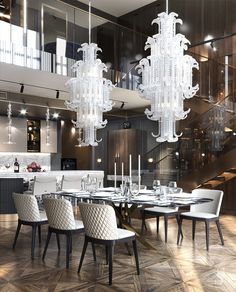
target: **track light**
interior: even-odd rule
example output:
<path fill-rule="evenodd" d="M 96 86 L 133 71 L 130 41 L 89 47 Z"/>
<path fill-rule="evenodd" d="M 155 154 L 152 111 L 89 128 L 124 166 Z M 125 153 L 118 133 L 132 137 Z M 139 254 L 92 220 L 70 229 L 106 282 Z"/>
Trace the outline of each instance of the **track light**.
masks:
<path fill-rule="evenodd" d="M 125 104 L 123 101 L 120 107 L 120 109 L 123 109 Z"/>
<path fill-rule="evenodd" d="M 59 97 L 59 90 L 56 90 L 56 99 L 60 98 Z"/>
<path fill-rule="evenodd" d="M 210 45 L 213 50 L 213 51 L 217 51 L 217 48 L 215 47 L 213 42 L 211 42 Z"/>
<path fill-rule="evenodd" d="M 19 84 L 21 85 L 20 89 L 20 93 L 23 93 L 24 89 L 24 84 Z"/>

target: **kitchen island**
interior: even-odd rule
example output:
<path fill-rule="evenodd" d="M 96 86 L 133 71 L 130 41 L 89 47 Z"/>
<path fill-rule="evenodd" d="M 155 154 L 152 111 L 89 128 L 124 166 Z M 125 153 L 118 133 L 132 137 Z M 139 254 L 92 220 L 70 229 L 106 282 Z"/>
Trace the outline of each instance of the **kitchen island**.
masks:
<path fill-rule="evenodd" d="M 0 214 L 12 214 L 16 213 L 12 196 L 12 192 L 17 192 L 22 193 L 24 190 L 24 181 L 28 181 L 33 180 L 35 176 L 45 176 L 49 177 L 50 176 L 56 177 L 59 185 L 63 175 L 79 176 L 83 177 L 89 175 L 96 177 L 99 181 L 103 181 L 104 177 L 104 171 L 78 170 L 68 170 L 66 171 L 58 171 L 36 172 L 21 172 L 17 173 L 9 172 L 0 172 Z"/>

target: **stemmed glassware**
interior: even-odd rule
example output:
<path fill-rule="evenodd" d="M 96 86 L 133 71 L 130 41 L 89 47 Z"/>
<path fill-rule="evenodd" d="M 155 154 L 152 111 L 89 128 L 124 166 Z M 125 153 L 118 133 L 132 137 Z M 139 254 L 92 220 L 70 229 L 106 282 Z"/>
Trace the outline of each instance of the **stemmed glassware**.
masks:
<path fill-rule="evenodd" d="M 96 177 L 92 178 L 88 176 L 86 180 L 85 181 L 85 190 L 89 192 L 90 194 L 91 197 L 96 191 L 97 189 L 97 179 Z"/>
<path fill-rule="evenodd" d="M 157 194 L 157 190 L 160 190 L 160 185 L 161 187 L 160 180 L 154 180 L 153 182 L 153 186 L 154 194 Z"/>
<path fill-rule="evenodd" d="M 131 197 L 134 197 L 138 195 L 139 193 L 139 189 L 138 184 L 134 183 L 130 184 L 130 191 Z"/>
<path fill-rule="evenodd" d="M 177 188 L 177 182 L 175 181 L 170 181 L 168 185 L 168 187 L 173 188 Z"/>

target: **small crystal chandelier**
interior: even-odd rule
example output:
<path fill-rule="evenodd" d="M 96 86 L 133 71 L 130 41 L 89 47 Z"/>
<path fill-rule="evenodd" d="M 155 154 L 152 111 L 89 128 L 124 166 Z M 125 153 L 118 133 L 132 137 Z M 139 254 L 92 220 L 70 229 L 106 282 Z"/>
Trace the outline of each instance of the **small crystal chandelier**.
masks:
<path fill-rule="evenodd" d="M 89 0 L 89 44 L 86 43 L 82 44 L 78 52 L 82 52 L 83 56 L 83 60 L 77 61 L 73 68 L 76 74 L 76 77 L 69 80 L 66 85 L 68 85 L 70 93 L 70 97 L 68 101 L 65 102 L 67 108 L 77 113 L 77 117 L 76 121 L 72 121 L 75 127 L 80 129 L 81 136 L 79 140 L 80 146 L 97 146 L 101 140 L 98 140 L 96 134 L 97 130 L 105 127 L 107 123 L 107 120 L 103 120 L 103 113 L 112 110 L 112 103 L 109 97 L 114 86 L 113 86 L 111 81 L 103 78 L 103 71 L 107 71 L 107 66 L 98 59 L 97 58 L 97 52 L 102 50 L 95 43 L 91 43 L 91 3 Z"/>
<path fill-rule="evenodd" d="M 50 112 L 49 107 L 47 107 L 46 114 L 46 145 L 49 146 L 50 144 Z"/>
<path fill-rule="evenodd" d="M 8 124 L 7 129 L 8 141 L 6 142 L 3 143 L 5 144 L 14 144 L 16 143 L 12 141 L 12 110 L 11 103 L 9 103 L 8 106 L 7 110 Z"/>
<path fill-rule="evenodd" d="M 146 44 L 145 49 L 151 49 L 151 55 L 141 60 L 138 66 L 138 72 L 142 74 L 142 84 L 139 85 L 139 94 L 151 102 L 151 109 L 146 109 L 145 112 L 149 120 L 158 121 L 159 129 L 157 136 L 152 133 L 157 142 L 176 142 L 181 135 L 176 135 L 176 121 L 185 119 L 190 110 L 184 111 L 183 106 L 184 99 L 188 99 L 194 96 L 199 89 L 198 85 L 192 86 L 192 72 L 193 68 L 199 69 L 197 61 L 189 55 L 184 55 L 184 51 L 187 50 L 187 44 L 191 43 L 181 34 L 176 34 L 176 24 L 182 24 L 182 20 L 177 18 L 179 16 L 175 13 L 168 14 L 168 0 L 166 2 L 166 12 L 160 13 L 157 18 L 153 20 L 152 24 L 155 23 L 159 25 L 159 32 L 152 37 L 148 37 Z"/>
<path fill-rule="evenodd" d="M 224 107 L 216 106 L 213 108 L 208 112 L 206 117 L 204 117 L 203 124 L 203 125 L 206 129 L 207 136 L 209 139 L 211 143 L 211 150 L 214 151 L 222 151 L 223 149 L 223 143 L 225 139 L 226 135 L 225 131 L 224 131 L 226 124 L 226 112 Z"/>

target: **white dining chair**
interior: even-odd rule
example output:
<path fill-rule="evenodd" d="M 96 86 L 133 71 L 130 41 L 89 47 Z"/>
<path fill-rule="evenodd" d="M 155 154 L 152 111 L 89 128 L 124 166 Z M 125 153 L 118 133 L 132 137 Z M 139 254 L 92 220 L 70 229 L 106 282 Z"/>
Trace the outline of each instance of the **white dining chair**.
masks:
<path fill-rule="evenodd" d="M 75 220 L 71 203 L 67 200 L 63 199 L 49 198 L 43 197 L 43 201 L 49 224 L 47 237 L 43 254 L 43 261 L 45 258 L 50 239 L 52 233 L 56 233 L 58 249 L 60 250 L 60 246 L 59 235 L 63 233 L 66 237 L 66 268 L 69 268 L 69 255 L 72 251 L 72 235 L 75 233 L 79 233 L 84 231 L 84 227 L 81 220 Z"/>
<path fill-rule="evenodd" d="M 79 206 L 85 230 L 85 239 L 81 257 L 78 269 L 78 273 L 80 272 L 87 247 L 89 241 L 90 242 L 96 244 L 106 245 L 106 250 L 107 258 L 109 262 L 109 286 L 112 282 L 113 257 L 114 247 L 117 242 L 122 242 L 126 243 L 132 241 L 136 264 L 137 274 L 139 274 L 139 264 L 135 233 L 131 231 L 123 229 L 117 228 L 116 216 L 113 207 L 107 205 L 95 204 L 83 203 L 79 203 Z"/>
<path fill-rule="evenodd" d="M 53 176 L 35 176 L 34 179 L 32 191 L 34 196 L 40 196 L 46 193 L 56 192 L 57 190 L 57 178 Z"/>
<path fill-rule="evenodd" d="M 82 176 L 76 175 L 63 175 L 62 177 L 62 181 L 61 186 L 62 190 L 71 189 L 78 189 L 78 190 L 82 189 Z"/>
<path fill-rule="evenodd" d="M 222 245 L 224 245 L 224 241 L 219 219 L 221 206 L 223 198 L 223 191 L 219 190 L 201 189 L 196 189 L 192 191 L 192 197 L 203 198 L 208 198 L 213 200 L 209 202 L 191 205 L 189 212 L 181 213 L 180 218 L 180 230 L 182 230 L 182 223 L 183 219 L 192 220 L 192 238 L 194 241 L 195 237 L 196 222 L 201 221 L 205 222 L 206 240 L 206 246 L 207 252 L 209 249 L 209 228 L 210 222 L 215 222 L 217 226 L 218 231 L 221 241 Z M 178 233 L 178 242 L 179 244 L 180 237 Z"/>
<path fill-rule="evenodd" d="M 144 227 L 147 229 L 145 221 L 147 216 L 150 217 L 156 217 L 156 226 L 157 234 L 159 231 L 159 218 L 162 217 L 164 218 L 165 241 L 165 243 L 167 243 L 168 233 L 168 219 L 171 217 L 175 217 L 179 229 L 180 225 L 179 212 L 179 207 L 173 208 L 165 207 L 161 207 L 155 206 L 157 207 L 151 207 L 141 210 L 142 218 L 141 234 L 142 232 L 143 234 Z M 178 194 L 182 193 L 182 188 L 168 188 L 168 194 L 171 195 Z M 183 238 L 182 230 L 180 230 L 180 233 Z"/>
<path fill-rule="evenodd" d="M 41 243 L 41 225 L 47 224 L 48 223 L 46 214 L 43 212 L 39 211 L 39 208 L 37 202 L 36 197 L 28 194 L 25 194 L 13 193 L 13 198 L 15 206 L 17 211 L 18 217 L 18 224 L 15 236 L 13 245 L 13 249 L 15 248 L 17 240 L 21 227 L 21 225 L 28 225 L 32 227 L 31 246 L 31 257 L 34 258 L 35 241 L 36 237 L 37 227 L 38 231 L 39 243 Z"/>

